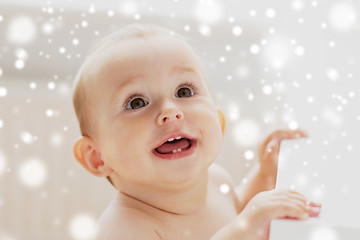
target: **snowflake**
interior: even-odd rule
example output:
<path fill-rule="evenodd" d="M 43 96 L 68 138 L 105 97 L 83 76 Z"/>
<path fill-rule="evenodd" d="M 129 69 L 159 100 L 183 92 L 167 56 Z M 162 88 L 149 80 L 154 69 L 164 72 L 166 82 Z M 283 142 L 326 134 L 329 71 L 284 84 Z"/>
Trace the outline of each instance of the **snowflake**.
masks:
<path fill-rule="evenodd" d="M 69 226 L 70 235 L 75 239 L 89 239 L 94 236 L 96 227 L 96 221 L 94 217 L 88 214 L 78 214 L 71 219 Z"/>
<path fill-rule="evenodd" d="M 7 94 L 7 89 L 5 87 L 1 87 L 0 85 L 0 98 L 2 98 L 6 96 Z"/>
<path fill-rule="evenodd" d="M 44 183 L 46 179 L 47 175 L 47 169 L 44 165 L 43 162 L 38 159 L 34 158 L 31 158 L 22 163 L 19 168 L 18 174 L 21 181 L 25 186 L 32 187 L 38 187 Z"/>
<path fill-rule="evenodd" d="M 353 29 L 356 23 L 357 18 L 357 14 L 355 8 L 352 4 L 344 2 L 340 2 L 333 5 L 330 10 L 328 16 L 330 25 L 336 30 L 339 31 L 348 31 Z"/>
<path fill-rule="evenodd" d="M 255 145 L 260 137 L 260 128 L 258 124 L 254 121 L 250 119 L 243 119 L 243 120 L 235 124 L 235 125 L 232 131 L 232 136 L 235 142 L 241 146 L 245 147 L 249 147 Z"/>
<path fill-rule="evenodd" d="M 17 16 L 12 19 L 9 25 L 6 35 L 8 41 L 14 44 L 25 45 L 29 44 L 33 42 L 37 36 L 37 27 L 34 21 L 31 17 L 25 16 Z"/>
<path fill-rule="evenodd" d="M 223 16 L 223 7 L 221 2 L 217 0 L 198 0 L 196 4 L 195 3 L 194 11 L 195 17 L 200 23 L 209 24 L 213 24 L 219 22 L 220 20 Z"/>
<path fill-rule="evenodd" d="M 0 176 L 4 174 L 7 166 L 7 162 L 5 154 L 1 151 L 0 152 Z"/>

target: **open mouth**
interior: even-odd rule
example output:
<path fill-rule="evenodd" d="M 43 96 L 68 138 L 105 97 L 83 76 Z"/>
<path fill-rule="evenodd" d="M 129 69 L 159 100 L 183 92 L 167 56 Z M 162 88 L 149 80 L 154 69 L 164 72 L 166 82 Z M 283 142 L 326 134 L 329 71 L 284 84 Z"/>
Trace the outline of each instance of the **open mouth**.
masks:
<path fill-rule="evenodd" d="M 175 159 L 187 156 L 193 153 L 193 151 L 196 145 L 196 141 L 192 139 L 182 136 L 175 136 L 177 137 L 172 137 L 170 138 L 166 141 L 161 144 L 153 150 L 154 154 L 164 159 Z"/>

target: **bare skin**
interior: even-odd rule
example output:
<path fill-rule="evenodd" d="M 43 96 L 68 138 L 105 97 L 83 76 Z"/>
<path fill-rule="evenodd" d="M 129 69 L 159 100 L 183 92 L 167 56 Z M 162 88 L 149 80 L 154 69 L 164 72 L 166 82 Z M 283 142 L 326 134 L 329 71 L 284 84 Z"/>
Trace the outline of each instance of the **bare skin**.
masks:
<path fill-rule="evenodd" d="M 136 239 L 205 239 L 210 239 L 216 231 L 232 221 L 237 215 L 237 210 L 235 206 L 234 192 L 221 193 L 220 188 L 221 184 L 232 184 L 225 171 L 215 164 L 209 168 L 209 180 L 207 188 L 207 195 L 205 203 L 193 212 L 186 214 L 176 214 L 164 211 L 147 204 L 122 193 L 116 195 L 99 220 L 99 230 L 98 239 L 131 239 L 136 235 Z M 139 229 L 148 229 L 149 232 L 143 232 Z M 113 214 L 121 212 L 125 214 Z M 134 222 L 128 221 L 132 218 Z M 128 234 L 124 236 L 124 231 Z"/>
<path fill-rule="evenodd" d="M 284 218 L 305 219 L 319 214 L 319 205 L 309 202 L 301 194 L 289 191 L 272 190 L 275 185 L 278 152 L 281 140 L 307 136 L 303 131 L 280 130 L 270 135 L 260 147 L 258 163 L 250 173 L 246 185 L 235 187 L 228 173 L 220 167 L 213 164 L 221 148 L 223 137 L 221 118 L 193 53 L 183 41 L 167 36 L 158 36 L 149 38 L 127 41 L 112 45 L 95 54 L 85 69 L 89 93 L 91 97 L 92 115 L 96 117 L 97 122 L 92 136 L 84 136 L 75 143 L 74 149 L 75 157 L 93 175 L 101 177 L 110 177 L 119 192 L 102 215 L 99 221 L 96 239 L 164 239 L 224 239 L 267 239 L 269 220 L 276 218 Z M 186 143 L 186 148 L 166 154 L 159 148 L 167 139 L 171 142 L 177 137 Z M 227 191 L 221 192 L 222 186 L 228 186 Z"/>

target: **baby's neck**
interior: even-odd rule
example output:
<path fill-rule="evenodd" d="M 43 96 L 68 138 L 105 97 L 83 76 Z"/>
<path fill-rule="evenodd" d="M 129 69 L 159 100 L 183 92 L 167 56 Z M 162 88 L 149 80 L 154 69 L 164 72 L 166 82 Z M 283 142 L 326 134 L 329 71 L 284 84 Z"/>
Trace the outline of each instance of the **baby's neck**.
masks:
<path fill-rule="evenodd" d="M 126 184 L 126 189 L 123 185 L 118 187 L 121 193 L 127 198 L 134 200 L 140 204 L 144 204 L 150 207 L 161 211 L 179 215 L 184 215 L 194 213 L 205 205 L 207 193 L 208 175 L 206 171 L 196 179 L 176 186 L 173 185 L 168 187 L 166 186 L 156 187 L 147 185 L 143 186 L 130 186 L 133 184 Z"/>

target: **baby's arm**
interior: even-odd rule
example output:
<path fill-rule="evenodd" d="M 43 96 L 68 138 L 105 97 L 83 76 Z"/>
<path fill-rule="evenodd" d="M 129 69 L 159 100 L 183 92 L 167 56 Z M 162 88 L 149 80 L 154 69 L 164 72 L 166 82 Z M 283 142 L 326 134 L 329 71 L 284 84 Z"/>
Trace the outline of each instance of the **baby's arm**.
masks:
<path fill-rule="evenodd" d="M 277 130 L 268 136 L 259 147 L 259 153 L 258 151 L 259 160 L 254 166 L 245 179 L 246 179 L 241 186 L 236 187 L 236 193 L 238 201 L 238 211 L 240 212 L 246 205 L 248 201 L 258 193 L 264 191 L 270 190 L 275 188 L 277 172 L 279 150 L 281 141 L 285 139 L 293 139 L 307 136 L 308 135 L 301 130 Z"/>

